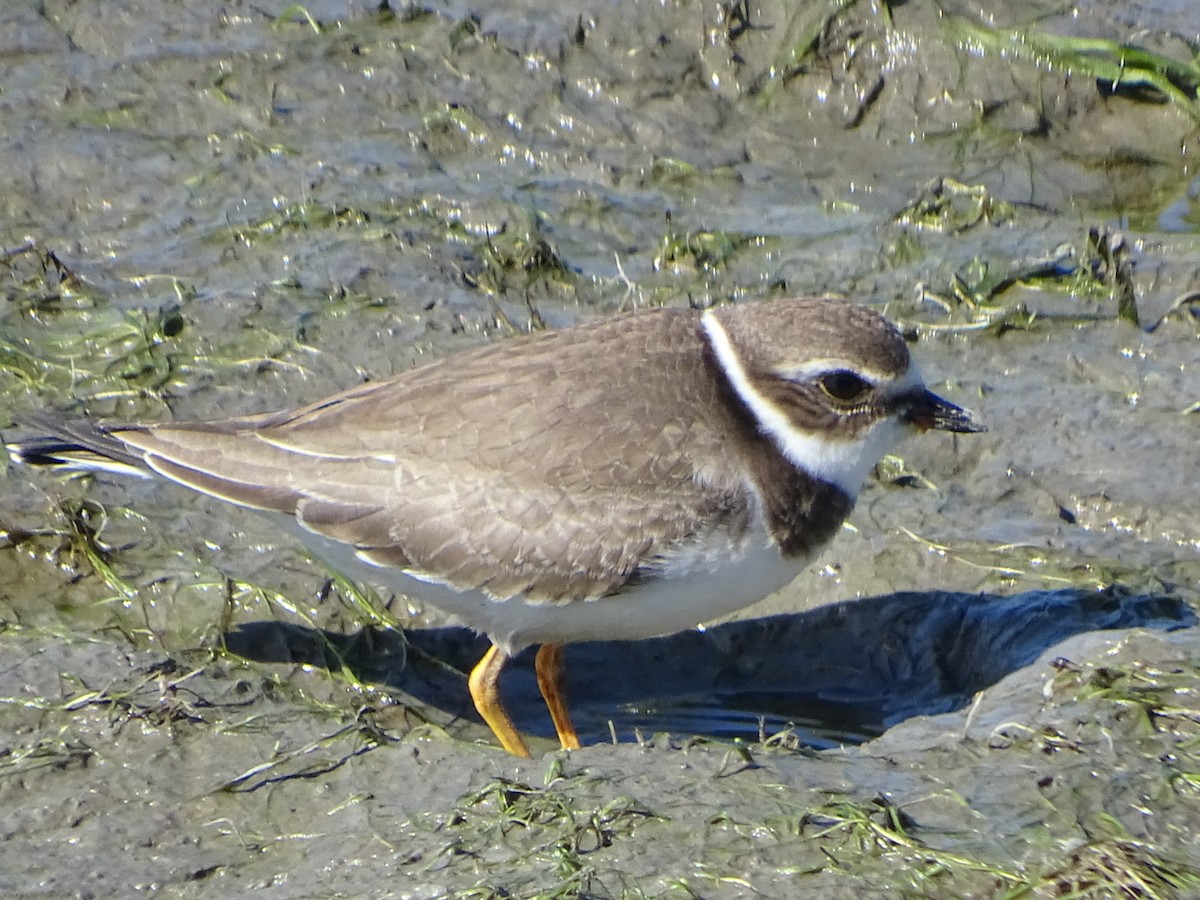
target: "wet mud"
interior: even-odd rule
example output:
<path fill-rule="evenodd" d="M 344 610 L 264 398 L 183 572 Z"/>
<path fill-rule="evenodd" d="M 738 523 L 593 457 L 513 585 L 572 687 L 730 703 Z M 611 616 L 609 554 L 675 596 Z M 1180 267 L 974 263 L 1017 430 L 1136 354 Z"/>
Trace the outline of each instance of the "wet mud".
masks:
<path fill-rule="evenodd" d="M 159 484 L 0 470 L 0 894 L 13 897 L 206 896 L 553 897 L 576 896 L 1193 896 L 1200 890 L 1197 752 L 1200 573 L 1200 262 L 1195 162 L 1200 14 L 1195 4 L 1049 3 L 607 4 L 126 3 L 10 3 L 0 15 L 0 278 L 0 433 L 39 411 L 118 418 L 190 418 L 274 409 L 532 328 L 561 327 L 641 306 L 751 301 L 829 291 L 880 306 L 910 334 L 930 386 L 985 418 L 986 435 L 917 437 L 877 469 L 845 530 L 796 584 L 726 622 L 653 641 L 568 647 L 568 685 L 588 748 L 558 753 L 527 659 L 517 660 L 502 687 L 536 754 L 530 762 L 503 755 L 470 708 L 463 674 L 483 650 L 479 638 L 430 608 L 338 580 L 257 518 Z"/>

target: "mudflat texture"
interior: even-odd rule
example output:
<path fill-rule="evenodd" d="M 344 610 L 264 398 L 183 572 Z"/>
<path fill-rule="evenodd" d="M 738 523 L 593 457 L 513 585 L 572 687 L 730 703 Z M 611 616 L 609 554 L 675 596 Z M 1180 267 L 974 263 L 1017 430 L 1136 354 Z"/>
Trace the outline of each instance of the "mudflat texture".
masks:
<path fill-rule="evenodd" d="M 258 518 L 157 483 L 0 469 L 0 895 L 7 897 L 715 897 L 1179 897 L 1200 895 L 1200 629 L 1200 251 L 1197 246 L 1200 6 L 1188 0 L 980 3 L 400 3 L 6 2 L 0 17 L 0 432 L 38 413 L 130 419 L 195 418 L 281 408 L 529 329 L 564 327 L 636 307 L 741 302 L 828 291 L 879 306 L 909 332 L 931 388 L 983 416 L 987 434 L 915 438 L 877 470 L 844 532 L 798 582 L 731 621 L 651 642 L 570 645 L 567 682 L 586 749 L 559 753 L 526 657 L 510 667 L 503 690 L 536 755 L 523 762 L 502 754 L 469 706 L 464 677 L 486 644 L 434 609 L 337 579 Z"/>

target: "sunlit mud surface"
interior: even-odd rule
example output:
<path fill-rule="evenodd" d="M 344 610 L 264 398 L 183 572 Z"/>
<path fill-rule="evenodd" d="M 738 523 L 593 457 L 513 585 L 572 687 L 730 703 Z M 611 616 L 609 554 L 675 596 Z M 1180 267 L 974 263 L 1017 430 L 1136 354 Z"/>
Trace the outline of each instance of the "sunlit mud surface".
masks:
<path fill-rule="evenodd" d="M 505 756 L 469 706 L 464 676 L 486 645 L 436 610 L 339 581 L 256 517 L 159 484 L 0 469 L 0 896 L 217 896 L 684 896 L 1190 896 L 1200 892 L 1200 629 L 1200 264 L 1195 147 L 1200 111 L 1200 4 L 1176 2 L 813 4 L 445 4 L 129 2 L 9 2 L 0 14 L 0 278 L 0 432 L 40 411 L 114 418 L 191 418 L 275 409 L 529 329 L 562 327 L 643 306 L 750 302 L 794 294 L 833 292 L 884 308 L 911 336 L 930 387 L 981 414 L 987 434 L 914 438 L 877 469 L 845 530 L 797 583 L 727 622 L 652 641 L 569 646 L 568 685 L 586 749 L 561 755 L 524 656 L 507 671 L 503 691 L 535 751 L 531 762 Z"/>

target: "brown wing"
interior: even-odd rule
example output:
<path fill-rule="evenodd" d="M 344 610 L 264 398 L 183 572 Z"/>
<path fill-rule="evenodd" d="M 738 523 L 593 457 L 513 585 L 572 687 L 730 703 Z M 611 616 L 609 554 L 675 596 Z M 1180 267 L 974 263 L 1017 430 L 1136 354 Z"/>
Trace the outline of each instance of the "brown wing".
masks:
<path fill-rule="evenodd" d="M 350 391 L 295 411 L 212 423 L 144 426 L 111 432 L 166 477 L 242 505 L 292 514 L 312 532 L 358 547 L 365 558 L 381 564 L 420 569 L 459 588 L 481 588 L 493 596 L 561 600 L 602 595 L 618 588 L 639 566 L 695 534 L 696 521 L 727 521 L 731 529 L 745 528 L 750 500 L 733 470 L 701 462 L 721 459 L 722 412 L 704 364 L 694 315 L 665 310 L 495 345 Z"/>

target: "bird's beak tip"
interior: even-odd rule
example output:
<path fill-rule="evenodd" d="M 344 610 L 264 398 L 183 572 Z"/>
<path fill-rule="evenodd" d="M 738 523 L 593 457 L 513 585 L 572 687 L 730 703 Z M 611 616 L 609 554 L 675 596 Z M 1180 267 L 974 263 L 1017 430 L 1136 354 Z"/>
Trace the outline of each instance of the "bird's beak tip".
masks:
<path fill-rule="evenodd" d="M 948 401 L 927 390 L 923 390 L 914 399 L 904 415 L 904 421 L 922 431 L 937 430 L 955 433 L 978 433 L 987 431 L 987 426 L 971 411 Z"/>

